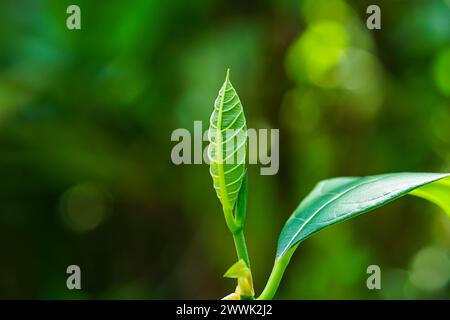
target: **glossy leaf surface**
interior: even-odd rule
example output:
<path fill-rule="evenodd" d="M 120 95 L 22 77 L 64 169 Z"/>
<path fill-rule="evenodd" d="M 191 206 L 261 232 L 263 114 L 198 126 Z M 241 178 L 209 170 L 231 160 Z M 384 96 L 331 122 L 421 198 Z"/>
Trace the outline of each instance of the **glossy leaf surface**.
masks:
<path fill-rule="evenodd" d="M 450 174 L 424 173 L 394 173 L 363 177 L 347 177 L 335 178 L 319 182 L 312 191 L 300 204 L 287 221 L 279 237 L 277 252 L 278 259 L 291 248 L 314 233 L 326 227 L 351 218 L 379 207 L 407 194 L 418 196 L 435 203 L 450 215 Z"/>

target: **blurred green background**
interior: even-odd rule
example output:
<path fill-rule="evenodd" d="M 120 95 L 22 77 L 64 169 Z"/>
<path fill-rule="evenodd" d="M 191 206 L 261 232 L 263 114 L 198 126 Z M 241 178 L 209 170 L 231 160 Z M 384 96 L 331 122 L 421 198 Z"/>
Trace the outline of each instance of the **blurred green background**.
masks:
<path fill-rule="evenodd" d="M 231 67 L 231 78 L 243 102 L 249 128 L 280 128 L 280 170 L 276 176 L 259 176 L 259 165 L 249 167 L 249 202 L 246 235 L 252 262 L 256 292 L 261 291 L 271 269 L 279 233 L 287 217 L 318 180 L 336 176 L 363 175 L 401 171 L 450 172 L 450 4 L 448 0 L 346 1 L 342 0 L 184 1 L 60 1 L 0 1 L 0 298 L 55 298 L 218 299 L 234 290 L 235 282 L 220 276 L 237 259 L 206 164 L 175 166 L 171 161 L 171 132 L 178 127 L 193 130 L 193 120 L 208 120 L 227 67 Z M 329 228 L 306 240 L 296 252 L 276 297 L 287 299 L 363 299 L 450 298 L 450 220 L 438 207 L 409 196 L 374 212 Z M 66 27 L 66 6 L 76 3 L 81 7 L 82 30 L 70 32 Z M 66 268 L 75 263 L 82 269 L 82 291 L 69 291 L 66 287 Z M 370 31 L 365 27 L 366 9 L 369 4 L 380 4 L 382 29 Z M 382 289 L 370 291 L 366 286 L 366 268 L 373 263 L 382 267 Z"/>

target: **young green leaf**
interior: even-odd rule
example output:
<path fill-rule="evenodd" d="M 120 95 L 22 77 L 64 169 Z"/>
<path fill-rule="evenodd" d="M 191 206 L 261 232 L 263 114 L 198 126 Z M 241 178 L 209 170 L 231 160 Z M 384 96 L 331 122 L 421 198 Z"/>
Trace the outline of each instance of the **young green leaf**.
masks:
<path fill-rule="evenodd" d="M 238 96 L 229 79 L 229 71 L 228 69 L 225 81 L 220 90 L 217 99 L 215 100 L 214 107 L 210 120 L 209 137 L 210 144 L 209 146 L 210 172 L 217 195 L 221 202 L 229 227 L 233 227 L 234 219 L 232 216 L 235 204 L 246 172 L 245 166 L 247 139 L 247 127 L 242 105 Z"/>
<path fill-rule="evenodd" d="M 247 296 L 249 297 L 254 296 L 253 281 L 251 272 L 246 263 L 243 259 L 241 259 L 234 264 L 228 269 L 224 275 L 224 277 L 237 279 L 238 283 L 235 293 L 236 293 L 240 296 Z"/>
<path fill-rule="evenodd" d="M 450 214 L 450 174 L 420 173 L 394 173 L 372 176 L 335 178 L 319 182 L 313 190 L 300 204 L 285 224 L 279 238 L 277 252 L 277 259 L 283 256 L 292 248 L 301 241 L 320 230 L 341 221 L 346 220 L 379 207 L 404 195 L 409 194 L 421 197 L 435 203 Z"/>

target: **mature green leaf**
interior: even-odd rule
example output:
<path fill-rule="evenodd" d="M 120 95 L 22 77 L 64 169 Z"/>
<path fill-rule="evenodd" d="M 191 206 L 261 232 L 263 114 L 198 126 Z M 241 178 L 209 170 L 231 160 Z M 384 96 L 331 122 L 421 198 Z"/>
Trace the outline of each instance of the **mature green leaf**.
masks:
<path fill-rule="evenodd" d="M 291 248 L 312 234 L 326 227 L 341 221 L 346 220 L 379 207 L 404 195 L 411 194 L 434 202 L 450 214 L 450 174 L 422 173 L 394 173 L 363 177 L 347 177 L 335 178 L 319 182 L 313 190 L 300 204 L 285 224 L 278 241 L 277 258 L 281 257 Z"/>
<path fill-rule="evenodd" d="M 225 81 L 220 90 L 214 105 L 214 109 L 210 119 L 209 138 L 210 143 L 209 147 L 210 169 L 210 173 L 213 179 L 214 187 L 226 214 L 232 211 L 236 202 L 242 182 L 246 173 L 245 166 L 247 139 L 247 127 L 242 105 L 238 96 L 229 79 L 229 69 Z"/>

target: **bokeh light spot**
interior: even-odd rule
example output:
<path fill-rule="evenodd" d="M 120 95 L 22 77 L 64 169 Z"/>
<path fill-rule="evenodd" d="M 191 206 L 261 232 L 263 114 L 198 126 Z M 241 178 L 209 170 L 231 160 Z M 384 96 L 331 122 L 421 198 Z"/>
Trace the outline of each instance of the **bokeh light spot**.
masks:
<path fill-rule="evenodd" d="M 433 65 L 433 75 L 434 81 L 439 90 L 445 95 L 450 96 L 450 46 L 440 52 L 435 59 Z"/>
<path fill-rule="evenodd" d="M 412 262 L 409 275 L 410 282 L 419 289 L 426 291 L 436 291 L 445 287 L 450 278 L 450 261 L 447 250 L 437 247 L 431 246 L 423 249 L 417 253 Z"/>
<path fill-rule="evenodd" d="M 334 66 L 338 63 L 343 54 L 348 42 L 348 37 L 342 25 L 336 22 L 323 20 L 323 21 L 315 23 L 300 36 L 291 48 L 287 58 L 288 70 L 295 79 L 305 80 L 320 86 L 327 87 L 335 85 L 335 80 L 332 71 Z"/>
<path fill-rule="evenodd" d="M 77 232 L 84 232 L 92 230 L 102 223 L 109 212 L 111 208 L 111 197 L 97 185 L 90 183 L 84 183 L 75 186 L 66 191 L 61 198 L 60 209 L 63 220 L 69 228 Z"/>
<path fill-rule="evenodd" d="M 349 19 L 351 10 L 347 4 L 341 0 L 307 0 L 301 2 L 301 12 L 303 17 L 308 23 L 312 23 L 321 20 L 331 20 L 339 22 L 345 22 Z"/>

